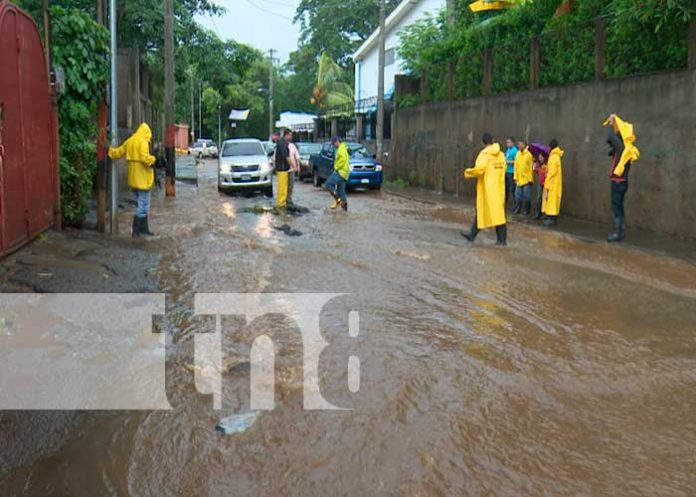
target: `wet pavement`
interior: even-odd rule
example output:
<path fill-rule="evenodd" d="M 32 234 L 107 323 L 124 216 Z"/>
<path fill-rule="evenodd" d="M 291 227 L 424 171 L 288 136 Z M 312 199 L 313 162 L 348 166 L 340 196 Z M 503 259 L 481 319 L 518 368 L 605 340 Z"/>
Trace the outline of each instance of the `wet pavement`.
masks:
<path fill-rule="evenodd" d="M 0 495 L 49 496 L 328 496 L 461 496 L 693 496 L 696 483 L 696 267 L 691 260 L 630 246 L 612 246 L 526 224 L 512 224 L 507 248 L 495 247 L 494 234 L 484 232 L 472 246 L 458 235 L 473 213 L 467 206 L 382 192 L 356 192 L 350 196 L 350 212 L 329 211 L 329 195 L 306 184 L 295 185 L 295 201 L 311 210 L 303 216 L 278 216 L 255 206 L 273 206 L 266 197 L 232 197 L 216 192 L 215 163 L 208 161 L 201 167 L 198 186 L 178 184 L 177 199 L 156 199 L 150 225 L 160 236 L 146 242 L 117 242 L 157 256 L 157 267 L 150 273 L 167 297 L 166 331 L 174 341 L 168 355 L 168 391 L 172 412 L 96 413 L 71 431 L 62 445 L 36 461 L 6 466 L 0 473 Z M 322 316 L 322 331 L 332 346 L 321 362 L 321 393 L 332 403 L 353 408 L 345 411 L 304 411 L 301 337 L 292 324 L 275 315 L 258 320 L 225 336 L 224 410 L 213 411 L 211 397 L 198 394 L 194 386 L 193 337 L 213 330 L 210 320 L 193 316 L 194 294 L 206 292 L 342 293 Z M 262 333 L 272 337 L 276 346 L 276 409 L 260 414 L 246 432 L 227 436 L 214 430 L 220 418 L 249 410 L 249 352 L 252 339 Z M 360 357 L 360 393 L 348 391 L 347 356 Z M 348 310 L 360 311 L 359 337 L 348 337 Z M 126 233 L 130 220 L 123 216 L 121 230 Z M 302 236 L 288 236 L 284 224 Z M 69 287 L 47 291 L 76 291 Z"/>

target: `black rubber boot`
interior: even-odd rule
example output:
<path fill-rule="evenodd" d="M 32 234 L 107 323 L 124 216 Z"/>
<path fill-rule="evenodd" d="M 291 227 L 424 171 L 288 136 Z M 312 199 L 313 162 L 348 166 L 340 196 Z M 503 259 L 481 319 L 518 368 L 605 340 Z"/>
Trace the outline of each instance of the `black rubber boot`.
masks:
<path fill-rule="evenodd" d="M 148 216 L 145 216 L 145 217 L 141 219 L 141 233 L 146 236 L 155 236 L 155 234 L 149 230 Z"/>
<path fill-rule="evenodd" d="M 469 232 L 460 232 L 461 236 L 468 240 L 469 242 L 473 243 L 478 234 L 479 230 L 477 226 L 477 222 L 475 221 L 474 221 Z"/>
<path fill-rule="evenodd" d="M 623 219 L 617 216 L 618 217 L 614 217 L 613 228 L 613 232 L 609 235 L 608 240 L 609 243 L 616 242 L 620 242 L 624 240 L 624 232 Z"/>
<path fill-rule="evenodd" d="M 497 240 L 496 245 L 501 246 L 506 246 L 507 244 L 507 227 L 506 225 L 496 226 L 496 232 Z"/>
<path fill-rule="evenodd" d="M 133 217 L 132 228 L 132 237 L 137 237 L 141 236 L 141 223 L 140 219 L 136 216 Z"/>
<path fill-rule="evenodd" d="M 547 227 L 553 227 L 557 226 L 558 222 L 557 220 L 557 216 L 547 216 L 543 221 L 543 225 Z"/>
<path fill-rule="evenodd" d="M 520 213 L 522 208 L 521 201 L 517 199 L 516 198 L 513 202 L 512 214 L 514 214 L 516 215 Z"/>
<path fill-rule="evenodd" d="M 529 200 L 524 202 L 524 210 L 525 216 L 530 216 L 531 214 L 531 200 L 530 202 Z"/>

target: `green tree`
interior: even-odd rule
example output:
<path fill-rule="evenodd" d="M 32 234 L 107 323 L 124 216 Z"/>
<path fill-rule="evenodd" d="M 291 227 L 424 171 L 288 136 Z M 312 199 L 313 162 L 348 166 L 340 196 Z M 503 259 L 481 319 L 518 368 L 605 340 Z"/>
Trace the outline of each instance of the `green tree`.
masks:
<path fill-rule="evenodd" d="M 301 29 L 301 43 L 303 47 L 309 47 L 317 61 L 323 52 L 343 66 L 349 65 L 349 57 L 370 34 L 379 26 L 379 2 L 375 0 L 301 0 L 295 15 L 295 22 L 299 22 Z M 400 0 L 386 0 L 387 15 L 399 4 Z"/>
<path fill-rule="evenodd" d="M 68 224 L 77 223 L 87 211 L 86 200 L 91 195 L 96 164 L 96 145 L 97 131 L 96 122 L 97 106 L 104 98 L 104 89 L 108 79 L 108 32 L 92 20 L 88 14 L 75 8 L 65 9 L 59 6 L 51 6 L 54 63 L 65 70 L 66 88 L 59 100 L 61 197 L 64 221 Z"/>
<path fill-rule="evenodd" d="M 353 89 L 351 85 L 346 82 L 345 70 L 340 66 L 326 54 L 323 54 L 320 60 L 317 71 L 317 81 L 314 89 L 312 95 L 311 103 L 322 109 L 340 106 L 349 106 L 353 104 Z"/>

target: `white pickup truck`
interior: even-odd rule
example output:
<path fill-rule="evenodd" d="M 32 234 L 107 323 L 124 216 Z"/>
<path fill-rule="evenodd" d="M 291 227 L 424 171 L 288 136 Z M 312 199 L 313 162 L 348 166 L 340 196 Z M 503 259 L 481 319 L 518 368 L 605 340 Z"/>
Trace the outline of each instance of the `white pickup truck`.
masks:
<path fill-rule="evenodd" d="M 206 139 L 200 139 L 193 143 L 190 149 L 190 154 L 197 158 L 217 158 L 219 154 L 218 149 L 216 145 L 212 140 Z"/>

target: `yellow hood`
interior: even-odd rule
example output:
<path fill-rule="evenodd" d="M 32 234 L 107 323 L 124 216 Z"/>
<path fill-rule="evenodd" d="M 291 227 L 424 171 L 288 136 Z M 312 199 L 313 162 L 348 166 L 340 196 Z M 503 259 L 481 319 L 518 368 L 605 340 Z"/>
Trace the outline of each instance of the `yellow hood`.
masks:
<path fill-rule="evenodd" d="M 487 155 L 489 155 L 493 157 L 500 155 L 502 155 L 501 147 L 498 143 L 494 143 L 492 144 L 487 146 L 483 149 L 483 153 Z"/>
<path fill-rule="evenodd" d="M 133 136 L 138 138 L 143 139 L 150 143 L 152 136 L 151 129 L 147 123 L 142 123 L 135 132 Z"/>
<path fill-rule="evenodd" d="M 563 157 L 564 153 L 564 149 L 563 151 L 560 147 L 556 147 L 550 152 L 550 156 L 557 155 L 560 157 Z"/>
<path fill-rule="evenodd" d="M 613 128 L 621 136 L 624 146 L 624 150 L 618 164 L 614 171 L 617 176 L 622 176 L 626 165 L 630 162 L 633 163 L 640 158 L 640 152 L 634 143 L 636 139 L 633 128 L 633 124 L 623 121 L 618 115 L 614 114 L 603 123 L 604 127 L 610 125 L 612 116 L 613 116 L 614 120 Z"/>

